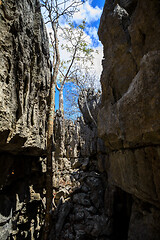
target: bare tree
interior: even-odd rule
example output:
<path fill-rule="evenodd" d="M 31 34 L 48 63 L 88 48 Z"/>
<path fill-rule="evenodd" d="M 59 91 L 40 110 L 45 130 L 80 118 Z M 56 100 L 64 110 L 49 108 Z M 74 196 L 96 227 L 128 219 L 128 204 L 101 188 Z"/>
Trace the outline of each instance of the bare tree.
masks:
<path fill-rule="evenodd" d="M 47 162 L 46 185 L 46 206 L 45 223 L 43 239 L 46 240 L 48 237 L 50 230 L 51 215 L 52 197 L 53 193 L 52 180 L 53 169 L 52 168 L 52 161 L 55 157 L 55 153 L 54 148 L 55 145 L 53 133 L 53 127 L 55 115 L 55 85 L 60 92 L 59 105 L 60 110 L 63 115 L 63 91 L 64 85 L 66 81 L 72 81 L 74 70 L 72 72 L 72 68 L 75 62 L 79 60 L 81 55 L 80 52 L 84 54 L 80 59 L 84 58 L 83 62 L 89 54 L 93 51 L 87 47 L 87 44 L 83 35 L 83 31 L 85 26 L 84 22 L 76 28 L 76 33 L 73 25 L 70 23 L 68 28 L 63 29 L 63 38 L 69 41 L 70 45 L 65 45 L 64 48 L 71 54 L 71 58 L 65 63 L 61 61 L 59 47 L 59 37 L 58 32 L 60 28 L 60 19 L 64 18 L 67 20 L 73 16 L 73 14 L 79 10 L 79 7 L 86 1 L 76 0 L 41 0 L 41 6 L 45 9 L 44 13 L 46 24 L 50 24 L 53 34 L 50 34 L 50 39 L 53 52 L 52 61 L 53 68 L 52 75 L 50 91 L 50 97 L 49 114 L 48 121 L 47 144 Z M 60 87 L 57 85 L 59 76 L 61 81 L 59 81 Z M 64 69 L 68 69 L 65 72 Z"/>
<path fill-rule="evenodd" d="M 70 83 L 70 85 L 68 89 L 66 89 L 65 94 L 65 102 L 67 102 L 66 110 L 65 113 L 65 117 L 73 120 L 73 122 L 76 118 L 76 117 L 81 115 L 81 113 L 78 102 L 78 99 L 80 95 L 84 98 L 86 108 L 89 116 L 93 123 L 96 125 L 96 122 L 94 118 L 91 113 L 88 103 L 87 97 L 86 94 L 89 90 L 94 89 L 95 92 L 101 92 L 100 85 L 99 77 L 96 75 L 95 71 L 91 71 L 91 69 L 86 68 L 85 70 L 80 69 L 76 69 L 76 71 L 74 77 L 75 80 L 74 83 Z"/>
<path fill-rule="evenodd" d="M 68 82 L 74 82 L 75 80 L 74 76 L 76 71 L 79 67 L 84 68 L 83 64 L 84 65 L 87 65 L 88 63 L 92 63 L 93 57 L 92 53 L 94 52 L 92 48 L 89 47 L 89 44 L 86 39 L 86 34 L 84 33 L 85 25 L 85 21 L 83 21 L 83 23 L 75 27 L 74 25 L 70 23 L 65 27 L 62 30 L 61 38 L 65 41 L 65 44 L 62 44 L 62 49 L 69 54 L 67 60 L 62 60 L 60 65 L 59 68 L 59 73 L 57 81 L 56 87 L 59 92 L 59 110 L 60 110 L 63 117 L 64 117 L 63 95 L 63 91 L 65 83 Z"/>

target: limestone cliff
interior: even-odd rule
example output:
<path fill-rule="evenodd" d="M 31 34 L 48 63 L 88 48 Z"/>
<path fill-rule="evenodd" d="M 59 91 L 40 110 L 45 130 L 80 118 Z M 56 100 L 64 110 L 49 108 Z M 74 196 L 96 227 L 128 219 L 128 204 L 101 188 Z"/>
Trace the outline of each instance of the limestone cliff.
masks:
<path fill-rule="evenodd" d="M 46 123 L 47 99 L 49 91 L 50 71 L 48 40 L 47 35 L 41 14 L 39 1 L 35 0 L 23 0 L 19 1 L 15 0 L 3 1 L 0 1 L 0 239 L 5 240 L 10 236 L 10 239 L 34 239 L 40 236 L 41 225 L 43 225 L 43 208 L 42 199 L 44 195 L 43 189 L 44 185 L 44 175 L 42 171 L 42 161 L 37 157 L 44 153 L 46 146 Z"/>
<path fill-rule="evenodd" d="M 133 201 L 127 239 L 153 239 L 160 239 L 160 232 L 158 227 L 160 212 L 160 164 L 159 160 L 160 156 L 160 89 L 160 4 L 158 0 L 151 1 L 147 0 L 123 0 L 113 1 L 106 1 L 101 19 L 99 30 L 99 36 L 104 48 L 103 72 L 101 77 L 102 91 L 102 104 L 100 108 L 98 120 L 98 130 L 99 136 L 104 140 L 108 153 L 101 163 L 102 169 L 107 172 L 109 184 L 119 188 L 131 195 Z"/>
<path fill-rule="evenodd" d="M 48 95 L 49 81 L 50 77 L 49 60 L 49 53 L 47 35 L 40 11 L 40 2 L 35 0 L 27 1 L 23 1 L 2 1 L 0 8 L 0 92 L 0 149 L 15 152 L 21 151 L 33 154 L 34 149 L 40 152 L 45 149 L 46 119 L 46 98 Z"/>
<path fill-rule="evenodd" d="M 99 29 L 99 37 L 104 46 L 103 70 L 101 78 L 102 90 L 102 97 L 90 90 L 78 99 L 83 116 L 74 123 L 66 120 L 64 124 L 60 113 L 57 113 L 54 126 L 55 145 L 55 157 L 53 161 L 53 189 L 52 228 L 49 239 L 66 240 L 160 240 L 160 165 L 159 161 L 160 155 L 160 81 L 160 4 L 159 0 L 106 0 Z M 41 14 L 39 0 L 0 0 L 0 143 L 0 240 L 42 239 L 42 231 L 44 223 L 46 162 L 45 158 L 47 106 L 51 73 L 50 68 L 48 42 L 46 31 Z"/>

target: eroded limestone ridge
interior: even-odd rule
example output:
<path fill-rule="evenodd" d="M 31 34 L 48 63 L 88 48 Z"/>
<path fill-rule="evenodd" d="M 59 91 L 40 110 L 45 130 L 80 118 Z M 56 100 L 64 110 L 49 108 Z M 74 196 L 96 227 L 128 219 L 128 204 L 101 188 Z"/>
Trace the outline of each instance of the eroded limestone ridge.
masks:
<path fill-rule="evenodd" d="M 53 163 L 53 183 L 52 228 L 49 239 L 57 240 L 160 240 L 160 162 L 160 143 L 160 83 L 160 52 L 160 4 L 158 0 L 151 1 L 147 0 L 107 0 L 104 7 L 99 30 L 99 35 L 104 47 L 103 73 L 101 78 L 102 88 L 102 98 L 91 90 L 86 92 L 87 106 L 84 98 L 80 96 L 79 103 L 83 116 L 74 123 L 70 121 L 62 122 L 61 114 L 57 113 L 55 121 L 54 130 L 56 145 Z M 45 157 L 46 137 L 47 100 L 49 91 L 50 73 L 48 42 L 47 35 L 40 11 L 39 0 L 0 0 L 0 7 L 0 148 L 0 240 L 42 239 L 42 234 L 46 201 L 45 194 L 46 161 Z"/>
<path fill-rule="evenodd" d="M 45 149 L 46 129 L 46 119 L 47 97 L 49 92 L 50 72 L 49 51 L 47 34 L 41 14 L 39 1 L 34 0 L 30 1 L 18 1 L 2 1 L 0 8 L 0 91 L 0 149 L 12 152 L 16 152 L 21 151 L 29 153 L 29 148 L 31 148 L 30 154 L 39 154 L 38 151 L 40 152 Z"/>
<path fill-rule="evenodd" d="M 106 1 L 104 8 L 99 29 L 99 37 L 104 46 L 104 50 L 103 71 L 101 79 L 102 89 L 102 104 L 99 112 L 98 123 L 98 130 L 99 136 L 103 139 L 108 150 L 108 154 L 104 162 L 104 168 L 108 174 L 109 183 L 120 188 L 127 193 L 131 194 L 133 201 L 127 239 L 131 240 L 136 239 L 160 239 L 160 232 L 158 227 L 160 214 L 160 173 L 160 164 L 159 160 L 160 156 L 160 67 L 160 2 L 156 0 L 151 1 L 147 0 L 124 0 L 112 1 Z"/>
<path fill-rule="evenodd" d="M 100 95 L 95 94 L 93 90 L 85 91 L 86 96 L 80 96 L 79 103 L 83 116 L 79 118 L 74 122 L 70 120 L 65 120 L 65 129 L 62 129 L 63 116 L 57 111 L 55 123 L 56 156 L 53 163 L 55 171 L 53 178 L 53 192 L 54 197 L 53 201 L 54 205 L 52 228 L 49 239 L 60 240 L 71 239 L 69 240 L 88 239 L 107 239 L 111 229 L 110 222 L 105 210 L 105 189 L 107 182 L 105 173 L 100 173 L 98 169 L 98 163 L 97 158 L 105 152 L 103 142 L 97 137 L 97 127 L 91 118 L 86 106 L 86 99 L 91 112 L 97 124 L 97 110 L 100 103 Z M 63 145 L 61 142 L 62 131 L 65 131 Z"/>
<path fill-rule="evenodd" d="M 43 214 L 44 204 L 41 202 L 44 197 L 45 178 L 39 156 L 43 154 L 46 147 L 46 124 L 47 98 L 49 93 L 50 77 L 50 72 L 49 51 L 47 34 L 45 28 L 41 14 L 39 1 L 35 0 L 19 0 L 11 0 L 3 1 L 0 1 L 0 239 L 34 239 L 40 237 L 40 232 L 43 221 Z"/>

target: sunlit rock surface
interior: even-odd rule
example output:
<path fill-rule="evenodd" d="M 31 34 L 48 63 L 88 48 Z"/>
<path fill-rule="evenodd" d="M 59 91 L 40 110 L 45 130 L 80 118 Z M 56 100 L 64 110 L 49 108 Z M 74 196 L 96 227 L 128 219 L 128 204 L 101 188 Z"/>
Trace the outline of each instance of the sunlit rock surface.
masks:
<path fill-rule="evenodd" d="M 30 1 L 24 0 L 19 1 L 13 0 L 2 1 L 0 3 L 0 239 L 34 239 L 41 236 L 41 228 L 43 224 L 43 213 L 44 205 L 42 201 L 45 195 L 43 191 L 45 180 L 42 170 L 42 159 L 38 158 L 45 153 L 46 147 L 46 128 L 47 98 L 49 93 L 50 71 L 48 40 L 43 20 L 41 14 L 39 1 L 33 0 Z"/>
<path fill-rule="evenodd" d="M 47 35 L 40 11 L 40 6 L 39 1 L 34 0 L 30 1 L 2 1 L 0 8 L 0 91 L 0 149 L 12 152 L 23 151 L 32 154 L 37 154 L 45 149 L 46 125 L 46 110 L 47 106 L 46 99 L 48 93 L 50 77 L 49 60 L 49 52 Z"/>

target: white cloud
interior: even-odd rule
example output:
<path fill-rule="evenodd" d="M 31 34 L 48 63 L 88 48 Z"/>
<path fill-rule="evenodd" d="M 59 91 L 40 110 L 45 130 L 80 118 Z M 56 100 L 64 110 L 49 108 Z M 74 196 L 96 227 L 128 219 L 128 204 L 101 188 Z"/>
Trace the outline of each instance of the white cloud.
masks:
<path fill-rule="evenodd" d="M 61 47 L 62 43 L 65 47 L 67 44 L 70 48 L 71 44 L 70 42 L 66 40 L 61 37 L 62 31 L 62 29 L 60 28 L 58 32 L 59 47 L 61 59 L 62 60 L 64 61 L 70 59 L 71 55 L 70 53 L 63 49 Z M 85 39 L 85 41 L 89 44 L 87 45 L 92 46 L 92 40 L 90 36 L 91 35 L 89 35 L 85 32 L 83 30 L 83 35 Z M 51 32 L 53 37 L 53 32 L 52 28 L 48 27 L 47 26 L 48 37 L 49 36 L 49 32 L 50 34 Z M 65 24 L 61 27 L 65 28 L 69 27 L 69 25 L 67 24 Z M 74 39 L 71 41 L 74 42 Z M 76 33 L 76 28 L 75 31 Z"/>
<path fill-rule="evenodd" d="M 87 28 L 87 32 L 90 34 L 88 34 L 85 32 L 84 32 L 86 39 L 89 44 L 93 49 L 94 50 L 93 57 L 94 55 L 93 64 L 94 65 L 90 66 L 91 72 L 93 71 L 93 74 L 96 74 L 97 83 L 96 81 L 95 86 L 98 90 L 100 87 L 100 77 L 102 70 L 102 65 L 103 51 L 103 47 L 99 41 L 98 43 L 100 44 L 97 46 L 95 48 L 92 41 L 93 37 L 97 39 L 98 42 L 97 29 L 94 27 L 90 27 L 92 28 Z M 61 60 L 66 61 L 64 60 L 70 59 L 70 53 L 66 52 L 68 51 L 62 50 L 60 47 L 60 52 Z M 59 44 L 60 46 L 63 42 L 63 45 L 68 44 L 70 44 L 69 43 L 60 37 L 61 31 L 60 29 L 59 36 Z M 47 27 L 47 32 L 50 33 L 50 31 L 53 35 L 53 32 L 51 28 Z M 96 51 L 99 53 L 98 55 L 96 52 Z M 64 26 L 67 27 L 67 24 Z"/>
<path fill-rule="evenodd" d="M 73 20 L 78 24 L 82 22 L 83 19 L 84 21 L 85 19 L 86 23 L 90 23 L 98 20 L 100 17 L 102 13 L 102 9 L 100 9 L 97 5 L 95 8 L 90 5 L 91 1 L 87 2 L 89 1 L 85 2 L 80 8 L 80 11 L 76 12 L 73 17 Z"/>
<path fill-rule="evenodd" d="M 87 27 L 86 29 L 89 35 L 94 38 L 94 39 L 98 41 L 99 40 L 98 37 L 97 33 L 98 29 L 95 27 Z"/>
<path fill-rule="evenodd" d="M 86 28 L 85 33 L 86 39 L 90 46 L 91 47 L 96 51 L 96 49 L 99 53 L 100 54 L 94 53 L 93 56 L 94 54 L 93 66 L 91 71 L 95 72 L 95 73 L 97 77 L 97 86 L 101 85 L 100 84 L 100 77 L 102 70 L 102 64 L 101 64 L 103 56 L 103 48 L 100 42 L 99 42 L 97 33 L 98 29 L 95 27 L 94 26 L 94 22 L 98 20 L 100 18 L 102 11 L 103 10 L 98 7 L 99 6 L 93 7 L 91 5 L 92 0 L 90 0 L 86 2 L 80 7 L 80 11 L 74 14 L 73 19 L 77 24 L 80 24 L 84 19 L 86 20 L 86 24 L 89 24 Z M 70 58 L 70 54 L 67 51 L 60 49 L 61 60 L 66 60 Z M 66 41 L 61 39 L 60 36 L 60 31 L 59 33 L 59 40 L 60 46 L 63 42 L 63 45 L 68 44 Z M 62 27 L 66 27 L 67 25 L 65 21 L 62 21 L 61 23 Z M 49 27 L 48 27 L 47 28 L 48 33 L 53 31 L 52 30 L 52 29 Z M 92 26 L 90 28 L 90 25 L 92 22 Z"/>

